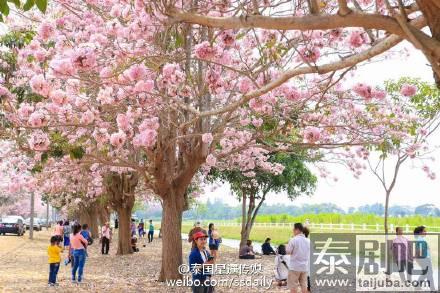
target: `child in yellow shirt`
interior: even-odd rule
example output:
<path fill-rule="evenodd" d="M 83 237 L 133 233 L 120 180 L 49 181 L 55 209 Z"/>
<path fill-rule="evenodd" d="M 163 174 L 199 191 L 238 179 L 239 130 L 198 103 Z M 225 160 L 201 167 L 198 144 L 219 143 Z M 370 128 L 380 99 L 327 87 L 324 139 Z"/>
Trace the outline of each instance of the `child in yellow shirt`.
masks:
<path fill-rule="evenodd" d="M 48 261 L 50 270 L 49 275 L 49 280 L 48 282 L 49 286 L 54 286 L 58 285 L 56 282 L 57 274 L 59 269 L 61 258 L 61 253 L 62 249 L 60 245 L 60 241 L 58 237 L 56 236 L 52 236 L 50 240 L 51 245 L 49 246 L 48 247 Z"/>

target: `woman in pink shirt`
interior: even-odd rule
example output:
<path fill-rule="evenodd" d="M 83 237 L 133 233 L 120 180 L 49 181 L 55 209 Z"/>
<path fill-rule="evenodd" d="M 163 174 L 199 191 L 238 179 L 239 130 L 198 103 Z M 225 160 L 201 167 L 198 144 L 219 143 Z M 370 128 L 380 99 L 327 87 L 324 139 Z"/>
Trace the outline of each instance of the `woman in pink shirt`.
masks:
<path fill-rule="evenodd" d="M 63 239 L 64 229 L 63 225 L 63 221 L 59 221 L 55 227 L 54 230 L 53 236 L 57 236 L 60 241 L 64 240 Z"/>
<path fill-rule="evenodd" d="M 73 232 L 70 237 L 70 245 L 73 250 L 73 256 L 74 260 L 72 270 L 72 283 L 77 281 L 81 283 L 83 275 L 83 271 L 86 259 L 86 253 L 87 241 L 80 233 L 81 229 L 81 225 L 73 225 Z M 78 278 L 76 279 L 76 273 L 78 270 Z"/>

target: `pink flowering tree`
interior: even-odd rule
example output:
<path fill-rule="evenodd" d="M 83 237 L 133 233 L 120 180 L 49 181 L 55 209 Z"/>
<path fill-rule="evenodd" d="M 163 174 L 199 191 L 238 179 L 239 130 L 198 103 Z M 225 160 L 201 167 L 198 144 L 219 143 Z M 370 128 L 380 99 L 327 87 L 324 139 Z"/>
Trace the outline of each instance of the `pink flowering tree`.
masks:
<path fill-rule="evenodd" d="M 57 169 L 48 157 L 62 165 L 66 157 L 72 158 L 68 165 L 79 166 L 100 180 L 111 205 L 118 213 L 122 224 L 120 237 L 126 246 L 129 240 L 128 227 L 137 186 L 141 183 L 159 197 L 163 206 L 163 254 L 160 280 L 181 278 L 177 268 L 182 262 L 181 229 L 182 212 L 187 207 L 188 189 L 196 173 L 218 165 L 244 171 L 258 165 L 268 172 L 277 173 L 277 166 L 267 162 L 266 157 L 273 152 L 306 152 L 315 159 L 331 156 L 343 161 L 348 159 L 344 154 L 355 146 L 379 144 L 396 133 L 403 135 L 408 129 L 405 120 L 399 121 L 401 127 L 395 130 L 395 120 L 385 119 L 369 109 L 375 105 L 385 114 L 393 111 L 383 90 L 358 87 L 359 97 L 343 85 L 348 73 L 357 64 L 386 51 L 402 39 L 398 36 L 387 36 L 384 31 L 373 32 L 374 41 L 366 42 L 369 31 L 356 32 L 340 28 L 321 31 L 280 31 L 263 28 L 226 30 L 210 28 L 206 26 L 172 22 L 158 2 L 128 1 L 75 0 L 71 1 L 54 1 L 45 16 L 36 12 L 8 19 L 11 30 L 36 32 L 30 41 L 13 50 L 16 62 L 13 74 L 0 88 L 3 110 L 9 126 L 9 135 L 43 172 Z M 419 27 L 424 25 L 423 17 L 417 17 L 410 24 Z M 221 12 L 230 6 L 207 5 Z M 336 56 L 341 56 L 343 60 L 333 60 Z M 120 254 L 131 253 L 122 249 Z M 190 4 L 183 2 L 184 9 Z"/>
<path fill-rule="evenodd" d="M 405 163 L 410 161 L 414 167 L 422 170 L 428 178 L 435 180 L 436 174 L 429 168 L 433 161 L 432 153 L 434 150 L 429 144 L 429 137 L 440 127 L 440 91 L 433 85 L 417 80 L 403 78 L 396 82 L 386 82 L 386 90 L 392 98 L 390 101 L 396 106 L 399 105 L 389 118 L 396 121 L 396 128 L 400 119 L 412 122 L 408 132 L 405 136 L 394 136 L 389 139 L 384 140 L 381 144 L 370 148 L 362 147 L 356 150 L 357 157 L 367 161 L 368 168 L 381 184 L 385 193 L 385 202 L 384 229 L 386 234 L 388 234 L 388 212 L 390 196 L 396 184 L 400 170 Z M 375 152 L 370 156 L 369 151 Z"/>
<path fill-rule="evenodd" d="M 169 16 L 171 22 L 181 22 L 209 27 L 213 29 L 232 30 L 241 32 L 259 29 L 268 30 L 279 30 L 286 37 L 294 33 L 302 42 L 298 46 L 293 43 L 291 48 L 305 61 L 304 66 L 287 70 L 279 77 L 278 82 L 307 72 L 324 73 L 353 66 L 366 58 L 370 58 L 383 53 L 405 39 L 415 47 L 423 52 L 431 65 L 437 85 L 440 86 L 440 28 L 438 24 L 440 20 L 440 6 L 436 0 L 409 0 L 405 1 L 395 0 L 322 0 L 276 1 L 259 0 L 248 1 L 239 5 L 233 5 L 231 1 L 208 1 L 196 6 L 190 1 L 160 1 L 162 5 L 157 4 L 163 13 Z M 353 49 L 358 49 L 357 54 L 348 54 L 349 58 L 326 58 L 328 62 L 317 62 L 333 50 L 340 49 L 336 44 L 329 46 L 328 42 L 337 38 L 342 46 L 349 46 Z M 362 54 L 362 48 L 370 47 L 368 57 Z M 425 26 L 429 27 L 430 35 L 422 30 Z"/>
<path fill-rule="evenodd" d="M 247 166 L 247 169 L 229 169 L 222 170 L 221 166 L 211 170 L 207 177 L 207 181 L 228 183 L 232 191 L 242 204 L 241 229 L 240 248 L 245 245 L 251 233 L 256 218 L 260 208 L 265 201 L 269 193 L 286 193 L 288 199 L 292 200 L 302 195 L 311 195 L 315 189 L 317 179 L 306 166 L 304 159 L 297 155 L 282 153 L 277 153 L 265 158 L 256 165 Z M 263 165 L 268 164 L 274 165 L 276 171 L 268 170 Z"/>

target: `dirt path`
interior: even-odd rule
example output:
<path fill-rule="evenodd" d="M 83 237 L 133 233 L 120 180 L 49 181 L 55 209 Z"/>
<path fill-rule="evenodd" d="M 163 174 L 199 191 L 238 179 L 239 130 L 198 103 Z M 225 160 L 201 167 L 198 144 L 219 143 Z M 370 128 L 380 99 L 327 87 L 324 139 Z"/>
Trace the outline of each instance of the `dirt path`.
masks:
<path fill-rule="evenodd" d="M 28 233 L 24 237 L 8 236 L 0 236 L 0 292 L 133 292 L 192 292 L 188 287 L 172 287 L 156 281 L 160 270 L 161 240 L 157 239 L 146 247 L 140 247 L 140 252 L 127 256 L 115 256 L 116 248 L 112 242 L 109 255 L 102 256 L 99 251 L 100 245 L 97 240 L 89 249 L 89 257 L 86 262 L 83 284 L 78 285 L 70 283 L 70 266 L 62 264 L 58 276 L 59 287 L 56 289 L 47 287 L 48 270 L 47 257 L 46 253 L 50 234 L 44 231 L 34 233 L 35 237 L 34 241 L 28 240 Z M 240 287 L 228 288 L 224 286 L 216 288 L 216 292 L 287 292 L 286 289 L 279 289 L 273 286 L 268 290 L 261 288 L 250 287 L 250 277 L 255 283 L 265 279 L 266 283 L 271 281 L 273 277 L 273 257 L 268 256 L 258 260 L 239 261 L 236 256 L 236 251 L 223 246 L 220 251 L 220 258 L 219 263 L 224 263 L 258 267 L 261 263 L 261 270 L 255 276 L 223 275 L 214 277 L 218 279 L 234 280 L 234 282 L 249 282 Z M 184 242 L 184 262 L 186 262 L 190 248 L 188 244 Z M 63 255 L 63 262 L 67 254 L 66 251 Z"/>

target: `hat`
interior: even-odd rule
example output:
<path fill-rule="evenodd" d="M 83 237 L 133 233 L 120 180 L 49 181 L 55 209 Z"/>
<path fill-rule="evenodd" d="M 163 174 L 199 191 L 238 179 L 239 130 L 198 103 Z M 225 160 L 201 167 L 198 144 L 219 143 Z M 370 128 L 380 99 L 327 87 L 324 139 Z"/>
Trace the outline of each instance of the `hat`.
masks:
<path fill-rule="evenodd" d="M 198 238 L 207 237 L 207 236 L 204 232 L 200 231 L 196 233 L 192 236 L 193 240 L 197 240 Z"/>

